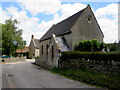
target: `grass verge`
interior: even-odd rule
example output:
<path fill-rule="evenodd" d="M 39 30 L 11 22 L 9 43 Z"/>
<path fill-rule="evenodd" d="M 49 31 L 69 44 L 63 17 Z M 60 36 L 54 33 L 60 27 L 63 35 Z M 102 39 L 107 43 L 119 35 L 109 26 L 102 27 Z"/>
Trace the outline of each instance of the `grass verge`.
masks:
<path fill-rule="evenodd" d="M 75 70 L 63 69 L 53 68 L 51 71 L 54 73 L 56 73 L 67 77 L 75 80 L 83 82 L 88 84 L 93 85 L 100 87 L 105 87 L 106 88 L 120 90 L 120 77 L 118 76 L 108 75 L 98 72 L 83 70 Z"/>

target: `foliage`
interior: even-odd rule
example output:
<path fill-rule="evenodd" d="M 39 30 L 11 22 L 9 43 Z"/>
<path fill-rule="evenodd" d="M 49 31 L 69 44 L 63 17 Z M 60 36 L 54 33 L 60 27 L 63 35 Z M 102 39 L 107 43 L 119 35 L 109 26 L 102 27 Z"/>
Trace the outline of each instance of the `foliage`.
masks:
<path fill-rule="evenodd" d="M 77 51 L 102 51 L 103 49 L 107 50 L 107 45 L 104 43 L 100 43 L 96 40 L 87 40 L 85 41 L 81 41 L 77 44 L 75 45 L 74 50 Z"/>
<path fill-rule="evenodd" d="M 40 58 L 40 56 L 35 57 L 38 58 Z"/>
<path fill-rule="evenodd" d="M 0 22 L 0 51 L 2 47 L 2 24 Z"/>
<path fill-rule="evenodd" d="M 120 89 L 120 85 L 119 82 L 120 84 L 120 80 L 119 76 L 107 75 L 99 72 L 89 71 L 83 70 L 85 71 L 81 70 L 77 70 L 65 69 L 61 69 L 55 68 L 51 70 L 53 73 L 58 73 L 59 74 L 75 80 L 83 82 L 89 84 L 99 86 L 108 88 L 113 89 L 119 90 Z"/>
<path fill-rule="evenodd" d="M 3 54 L 8 55 L 13 55 L 15 53 L 16 49 L 24 47 L 26 43 L 26 41 L 23 41 L 22 34 L 22 30 L 17 28 L 17 26 L 15 26 L 19 23 L 18 22 L 15 18 L 15 20 L 12 20 L 10 17 L 10 19 L 5 21 L 5 24 L 2 24 L 2 48 Z"/>
<path fill-rule="evenodd" d="M 64 60 L 77 59 L 82 59 L 83 58 L 87 60 L 88 59 L 102 61 L 107 61 L 105 60 L 109 61 L 107 60 L 113 61 L 111 60 L 118 61 L 120 60 L 120 52 L 105 52 L 107 53 L 101 52 L 79 52 L 71 51 L 69 52 L 62 52 L 61 60 L 66 61 Z"/>
<path fill-rule="evenodd" d="M 116 52 L 114 51 L 120 51 L 120 42 L 118 43 L 114 43 L 108 44 L 108 48 L 110 49 L 110 51 L 114 52 L 112 51 Z"/>

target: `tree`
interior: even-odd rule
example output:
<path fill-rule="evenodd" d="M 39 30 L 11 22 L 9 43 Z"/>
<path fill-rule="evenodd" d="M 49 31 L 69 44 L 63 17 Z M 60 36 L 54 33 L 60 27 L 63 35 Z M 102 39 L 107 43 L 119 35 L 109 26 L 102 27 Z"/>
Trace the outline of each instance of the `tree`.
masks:
<path fill-rule="evenodd" d="M 2 54 L 2 24 L 0 22 L 0 57 Z"/>
<path fill-rule="evenodd" d="M 15 26 L 19 23 L 18 22 L 15 18 L 15 20 L 11 20 L 11 17 L 10 19 L 5 21 L 5 24 L 2 24 L 2 53 L 6 55 L 13 55 L 15 53 L 16 49 L 24 47 L 26 45 L 26 41 L 23 41 L 22 34 L 22 29 L 19 29 Z"/>

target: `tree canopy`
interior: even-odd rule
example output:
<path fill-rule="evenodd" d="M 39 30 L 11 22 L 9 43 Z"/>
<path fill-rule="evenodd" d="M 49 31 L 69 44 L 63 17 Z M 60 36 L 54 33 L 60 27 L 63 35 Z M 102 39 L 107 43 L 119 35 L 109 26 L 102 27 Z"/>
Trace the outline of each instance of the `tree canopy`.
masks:
<path fill-rule="evenodd" d="M 19 22 L 15 19 L 16 20 L 12 20 L 11 18 L 7 20 L 6 19 L 5 24 L 2 24 L 2 54 L 9 55 L 13 55 L 15 53 L 16 49 L 24 47 L 26 45 L 26 41 L 23 40 L 22 35 L 22 29 L 20 29 L 16 26 L 18 23 Z"/>

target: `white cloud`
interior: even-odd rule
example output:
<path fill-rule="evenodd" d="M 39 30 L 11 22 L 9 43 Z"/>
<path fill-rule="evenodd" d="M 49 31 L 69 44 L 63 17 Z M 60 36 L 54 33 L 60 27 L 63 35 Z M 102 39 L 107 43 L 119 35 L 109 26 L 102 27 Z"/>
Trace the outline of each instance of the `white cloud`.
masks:
<path fill-rule="evenodd" d="M 37 1 L 33 0 L 26 0 L 28 1 L 21 2 L 21 4 L 24 8 L 25 9 L 32 13 L 32 15 L 36 15 L 40 13 L 53 14 L 57 12 L 60 8 L 61 2 L 60 0 L 35 0 Z"/>
<path fill-rule="evenodd" d="M 96 11 L 95 12 L 96 18 L 97 16 L 98 23 L 99 23 L 101 28 L 103 32 L 105 37 L 104 36 L 104 41 L 107 43 L 111 43 L 112 41 L 112 43 L 116 41 L 118 41 L 118 4 L 110 4 L 105 7 L 100 8 Z"/>
<path fill-rule="evenodd" d="M 69 17 L 70 16 L 71 16 L 79 11 L 83 9 L 88 5 L 84 4 L 78 3 L 75 3 L 71 4 L 61 4 L 60 8 L 61 14 L 60 16 L 58 13 L 54 14 L 53 20 L 51 22 L 55 24 Z"/>
<path fill-rule="evenodd" d="M 40 31 L 41 27 L 40 29 L 39 25 L 38 21 L 39 23 L 39 19 L 35 17 L 31 17 L 27 16 L 27 12 L 23 10 L 21 11 L 17 11 L 19 10 L 15 7 L 11 6 L 5 10 L 7 10 L 8 11 L 4 11 L 2 12 L 7 13 L 8 17 L 9 15 L 12 16 L 12 19 L 17 19 L 19 22 L 19 24 L 17 25 L 19 29 L 22 29 L 23 31 L 23 36 L 22 34 L 23 39 L 27 41 L 27 45 L 29 45 L 29 44 L 31 37 L 32 34 L 36 36 L 37 33 L 37 36 L 38 36 L 37 32 L 38 33 L 41 35 L 41 31 L 40 33 L 41 29 Z M 38 38 L 40 38 L 39 36 Z"/>
<path fill-rule="evenodd" d="M 8 12 L 5 12 L 0 6 L 0 23 L 5 23 L 5 19 L 6 20 L 10 18 L 7 13 Z"/>
<path fill-rule="evenodd" d="M 87 5 L 79 3 L 76 3 L 72 4 L 65 4 L 61 5 L 61 11 L 64 17 L 65 15 L 67 17 L 72 15 L 73 14 L 74 14 L 79 11 L 85 8 Z"/>
<path fill-rule="evenodd" d="M 23 39 L 27 41 L 27 45 L 29 45 L 31 38 L 32 33 L 35 37 L 36 38 L 40 39 L 43 35 L 52 25 L 57 23 L 81 10 L 87 6 L 86 4 L 77 3 L 69 4 L 60 4 L 60 1 L 58 0 L 44 0 L 39 1 L 39 4 L 37 1 L 33 3 L 33 2 L 29 0 L 29 2 L 22 2 L 23 7 L 24 7 L 22 11 L 17 11 L 19 10 L 15 7 L 11 6 L 5 10 L 7 10 L 8 11 L 3 11 L 1 7 L 0 10 L 0 14 L 2 11 L 3 18 L 0 18 L 0 22 L 4 23 L 3 22 L 11 16 L 8 15 L 10 15 L 14 18 L 12 19 L 16 19 L 21 23 L 17 26 L 22 29 L 23 29 Z M 105 7 L 99 8 L 98 10 L 94 11 L 98 21 L 103 32 L 105 37 L 104 41 L 107 42 L 115 42 L 113 41 L 117 40 L 118 26 L 117 22 L 118 18 L 117 17 L 118 13 L 117 6 L 118 8 L 117 4 L 111 4 Z M 39 13 L 53 14 L 53 19 L 49 21 L 41 21 L 40 23 L 40 19 L 34 16 L 31 17 L 27 16 L 27 12 L 26 9 L 34 15 L 38 14 Z M 59 12 L 60 10 L 61 14 L 57 13 L 58 10 Z M 108 17 L 110 14 L 113 18 Z M 114 11 L 113 9 L 114 7 Z"/>

